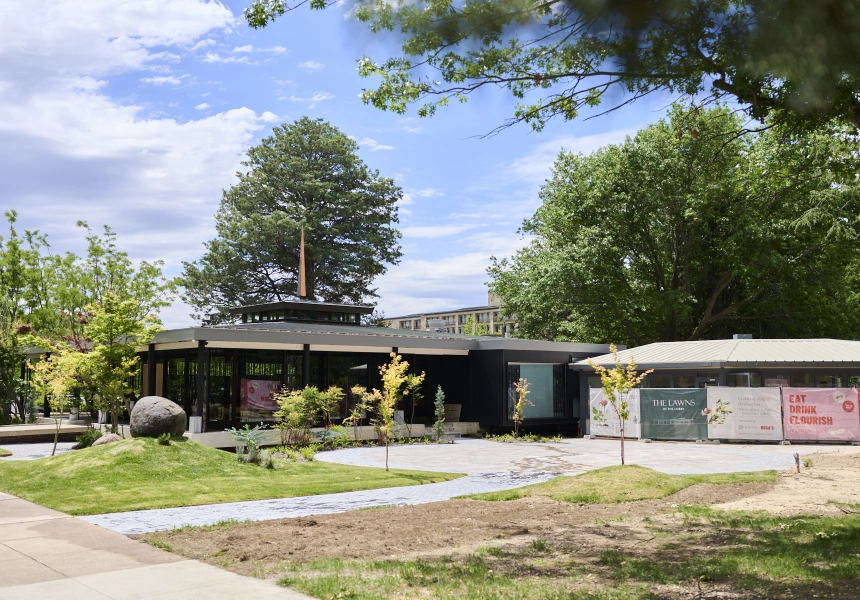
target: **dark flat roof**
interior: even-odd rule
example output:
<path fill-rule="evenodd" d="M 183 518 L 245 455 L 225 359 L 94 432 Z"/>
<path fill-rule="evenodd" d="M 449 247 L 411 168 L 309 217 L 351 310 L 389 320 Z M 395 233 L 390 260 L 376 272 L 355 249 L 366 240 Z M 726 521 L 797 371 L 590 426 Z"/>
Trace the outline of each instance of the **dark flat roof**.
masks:
<path fill-rule="evenodd" d="M 374 311 L 372 306 L 356 305 L 300 300 L 285 301 L 266 303 L 237 307 L 228 309 L 228 313 L 238 315 L 264 311 L 293 309 L 298 310 L 314 310 L 331 311 L 343 313 L 366 314 L 370 314 Z"/>

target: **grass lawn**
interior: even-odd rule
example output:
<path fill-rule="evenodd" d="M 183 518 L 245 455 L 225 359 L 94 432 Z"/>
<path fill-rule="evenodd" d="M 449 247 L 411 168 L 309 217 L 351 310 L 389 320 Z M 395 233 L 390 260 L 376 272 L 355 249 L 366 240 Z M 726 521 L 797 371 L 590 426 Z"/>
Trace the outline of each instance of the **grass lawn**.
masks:
<path fill-rule="evenodd" d="M 558 501 L 574 503 L 613 503 L 662 498 L 695 484 L 730 484 L 775 482 L 778 476 L 775 471 L 702 475 L 669 475 L 635 465 L 602 468 L 577 476 L 556 478 L 546 482 L 510 490 L 467 496 L 472 499 L 494 501 L 514 500 L 531 496 L 545 496 Z"/>
<path fill-rule="evenodd" d="M 458 478 L 457 474 L 354 467 L 313 461 L 301 463 L 278 461 L 276 469 L 265 469 L 255 465 L 239 464 L 233 454 L 215 449 L 184 439 L 175 440 L 168 446 L 159 445 L 155 439 L 135 438 L 33 461 L 0 462 L 0 490 L 73 515 L 83 515 L 133 510 L 311 495 L 431 483 Z"/>
<path fill-rule="evenodd" d="M 0 457 L 10 456 L 12 453 L 9 451 L 3 448 L 0 448 Z"/>

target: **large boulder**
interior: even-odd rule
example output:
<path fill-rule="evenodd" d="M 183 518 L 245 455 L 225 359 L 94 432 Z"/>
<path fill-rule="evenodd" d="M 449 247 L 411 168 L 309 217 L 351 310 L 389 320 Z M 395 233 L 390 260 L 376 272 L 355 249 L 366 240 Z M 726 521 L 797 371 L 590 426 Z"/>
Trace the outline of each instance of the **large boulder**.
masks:
<path fill-rule="evenodd" d="M 130 422 L 131 437 L 157 437 L 165 433 L 175 436 L 182 436 L 186 430 L 187 418 L 183 409 L 171 400 L 156 396 L 147 396 L 137 401 L 131 413 Z"/>
<path fill-rule="evenodd" d="M 91 446 L 97 446 L 106 444 L 120 441 L 123 439 L 118 435 L 113 433 L 109 433 L 100 437 L 93 442 Z"/>

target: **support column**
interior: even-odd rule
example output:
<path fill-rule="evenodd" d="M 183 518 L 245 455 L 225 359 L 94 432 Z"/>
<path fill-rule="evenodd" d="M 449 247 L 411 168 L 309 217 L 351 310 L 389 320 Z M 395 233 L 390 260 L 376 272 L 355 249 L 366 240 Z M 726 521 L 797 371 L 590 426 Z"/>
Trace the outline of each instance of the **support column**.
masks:
<path fill-rule="evenodd" d="M 391 352 L 392 352 L 396 355 L 397 354 L 399 354 L 399 348 L 397 347 L 392 347 Z"/>
<path fill-rule="evenodd" d="M 310 344 L 304 344 L 303 349 L 302 374 L 302 383 L 303 387 L 306 387 L 310 385 Z"/>
<path fill-rule="evenodd" d="M 157 360 L 155 348 L 155 344 L 151 342 L 148 346 L 147 357 L 148 370 L 147 371 L 147 395 L 152 396 L 156 395 L 156 364 Z"/>
<path fill-rule="evenodd" d="M 195 414 L 194 416 L 203 417 L 206 405 L 208 405 L 208 351 L 206 347 L 207 342 L 201 339 L 198 343 L 197 372 L 197 400 Z M 204 430 L 205 428 L 205 419 L 204 421 Z"/>

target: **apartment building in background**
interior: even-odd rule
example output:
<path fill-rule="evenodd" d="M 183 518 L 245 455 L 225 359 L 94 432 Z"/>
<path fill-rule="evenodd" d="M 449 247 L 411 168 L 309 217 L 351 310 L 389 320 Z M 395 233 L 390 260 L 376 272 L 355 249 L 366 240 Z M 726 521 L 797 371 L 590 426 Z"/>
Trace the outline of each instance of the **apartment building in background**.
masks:
<path fill-rule="evenodd" d="M 490 335 L 509 337 L 514 329 L 514 318 L 503 318 L 500 313 L 500 299 L 491 292 L 488 292 L 488 301 L 486 306 L 469 307 L 443 311 L 419 313 L 394 317 L 387 319 L 389 328 L 418 331 L 437 331 L 455 334 L 464 334 L 467 321 L 471 316 L 477 324 L 486 325 Z"/>

